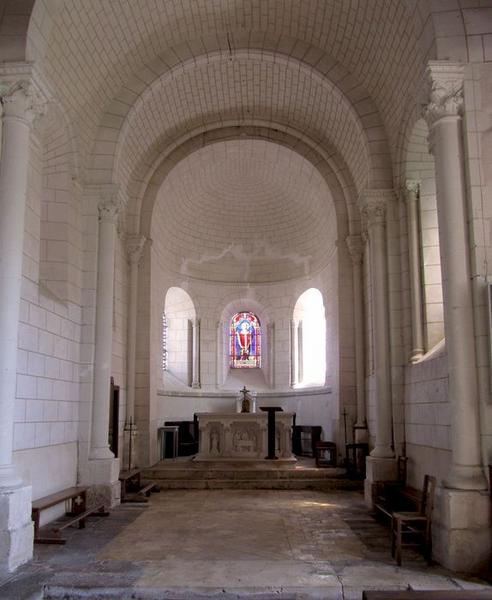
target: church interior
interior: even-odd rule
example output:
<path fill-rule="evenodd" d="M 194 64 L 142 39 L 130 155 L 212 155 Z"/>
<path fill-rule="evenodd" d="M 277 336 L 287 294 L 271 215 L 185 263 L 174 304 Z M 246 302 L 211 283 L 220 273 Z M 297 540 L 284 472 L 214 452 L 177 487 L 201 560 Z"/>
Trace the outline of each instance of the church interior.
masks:
<path fill-rule="evenodd" d="M 78 561 L 82 572 L 114 568 L 98 586 L 114 589 L 124 579 L 128 587 L 104 598 L 124 598 L 139 577 L 148 589 L 128 598 L 192 598 L 219 597 L 284 598 L 361 598 L 363 589 L 482 589 L 472 578 L 490 572 L 492 541 L 490 466 L 492 462 L 492 277 L 487 270 L 492 254 L 492 3 L 481 0 L 0 0 L 0 596 L 7 598 L 92 598 L 88 587 L 66 595 L 75 574 L 66 565 Z M 433 487 L 426 542 L 432 571 L 416 556 L 403 554 L 403 568 L 393 561 L 388 531 L 372 517 L 381 489 L 411 489 L 421 494 L 421 518 L 429 481 Z M 62 520 L 69 501 L 76 527 L 66 527 L 67 545 L 39 545 L 40 531 Z M 151 482 L 135 503 L 127 502 L 141 476 Z M 38 584 L 59 570 L 59 583 L 40 593 Z"/>

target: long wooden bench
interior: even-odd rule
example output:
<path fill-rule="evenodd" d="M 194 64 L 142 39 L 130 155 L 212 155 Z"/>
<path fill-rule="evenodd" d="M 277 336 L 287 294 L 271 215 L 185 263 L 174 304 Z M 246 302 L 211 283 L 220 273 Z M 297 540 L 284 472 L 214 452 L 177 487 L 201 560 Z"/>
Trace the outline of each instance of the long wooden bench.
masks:
<path fill-rule="evenodd" d="M 362 600 L 492 600 L 492 590 L 483 589 L 479 590 L 468 590 L 463 589 L 459 590 L 412 590 L 390 591 L 363 591 Z"/>
<path fill-rule="evenodd" d="M 145 503 L 152 492 L 160 492 L 159 486 L 153 481 L 142 482 L 141 477 L 141 470 L 137 468 L 129 470 L 121 471 L 119 476 L 119 480 L 121 483 L 121 503 L 132 502 L 138 502 Z"/>
<path fill-rule="evenodd" d="M 85 518 L 92 516 L 109 516 L 103 504 L 97 503 L 87 508 L 87 493 L 88 487 L 82 486 L 74 486 L 36 500 L 32 504 L 32 519 L 34 523 L 34 543 L 46 543 L 65 544 L 66 540 L 60 536 L 60 532 L 68 527 L 78 523 L 80 528 L 85 528 Z M 67 501 L 70 501 L 70 509 L 66 514 L 72 518 L 58 525 L 53 526 L 50 530 L 50 535 L 40 535 L 40 517 L 41 511 L 50 508 Z"/>

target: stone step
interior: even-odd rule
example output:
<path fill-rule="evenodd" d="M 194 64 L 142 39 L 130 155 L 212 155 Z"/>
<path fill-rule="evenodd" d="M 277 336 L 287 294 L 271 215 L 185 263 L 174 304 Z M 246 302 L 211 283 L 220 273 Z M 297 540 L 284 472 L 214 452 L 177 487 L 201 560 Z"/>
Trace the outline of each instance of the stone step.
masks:
<path fill-rule="evenodd" d="M 158 481 L 170 479 L 173 480 L 250 480 L 273 479 L 338 479 L 343 478 L 347 475 L 344 469 L 289 469 L 277 470 L 255 469 L 186 469 L 166 468 L 161 467 L 144 469 L 143 478 Z"/>
<path fill-rule="evenodd" d="M 362 489 L 363 485 L 361 481 L 338 478 L 311 479 L 305 478 L 298 479 L 286 478 L 266 478 L 262 479 L 169 479 L 155 480 L 162 490 L 194 489 L 199 490 L 234 489 L 243 490 L 256 490 L 260 489 L 269 490 L 357 490 Z"/>

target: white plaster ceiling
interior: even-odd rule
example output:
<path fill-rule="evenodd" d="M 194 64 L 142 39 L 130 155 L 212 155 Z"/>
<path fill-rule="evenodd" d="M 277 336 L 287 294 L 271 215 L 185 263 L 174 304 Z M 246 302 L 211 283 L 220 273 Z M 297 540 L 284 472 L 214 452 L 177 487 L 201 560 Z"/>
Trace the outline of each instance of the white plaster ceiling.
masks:
<path fill-rule="evenodd" d="M 153 217 L 151 235 L 156 253 L 165 257 L 166 269 L 186 277 L 225 282 L 271 282 L 312 275 L 326 265 L 334 250 L 336 237 L 336 216 L 330 192 L 319 172 L 306 160 L 288 148 L 264 140 L 238 139 L 209 145 L 188 156 L 173 169 L 159 191 Z"/>

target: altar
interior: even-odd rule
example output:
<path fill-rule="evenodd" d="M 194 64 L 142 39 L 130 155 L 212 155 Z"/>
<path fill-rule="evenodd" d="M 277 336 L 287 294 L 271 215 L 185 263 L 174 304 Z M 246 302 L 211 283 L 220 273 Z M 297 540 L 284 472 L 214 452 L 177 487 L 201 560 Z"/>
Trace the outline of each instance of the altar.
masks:
<path fill-rule="evenodd" d="M 238 460 L 264 460 L 268 453 L 268 416 L 266 412 L 244 413 L 197 413 L 199 428 L 199 452 L 195 459 L 197 461 Z M 276 456 L 283 462 L 293 462 L 297 461 L 292 454 L 292 430 L 294 413 L 286 412 L 277 412 L 275 422 L 275 444 Z"/>

